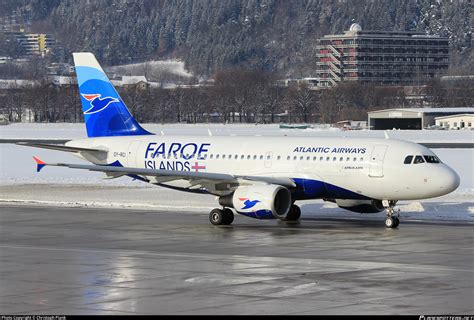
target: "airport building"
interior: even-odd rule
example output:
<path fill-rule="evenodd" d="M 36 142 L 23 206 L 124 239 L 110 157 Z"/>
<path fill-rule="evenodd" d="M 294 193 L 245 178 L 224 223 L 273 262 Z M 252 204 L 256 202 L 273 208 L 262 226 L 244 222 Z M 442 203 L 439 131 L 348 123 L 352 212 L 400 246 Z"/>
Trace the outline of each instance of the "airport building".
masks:
<path fill-rule="evenodd" d="M 459 114 L 447 116 L 439 117 L 435 118 L 435 125 L 441 128 L 446 129 L 453 129 L 457 130 L 462 129 L 474 129 L 474 113 L 469 114 Z"/>
<path fill-rule="evenodd" d="M 368 112 L 368 124 L 370 129 L 377 130 L 395 129 L 410 130 L 421 130 L 435 125 L 437 119 L 448 116 L 459 115 L 474 115 L 474 108 L 401 108 L 399 109 L 387 109 Z"/>
<path fill-rule="evenodd" d="M 344 34 L 332 35 L 326 35 L 317 41 L 318 59 L 317 63 L 318 83 L 319 87 L 328 87 L 333 86 L 342 81 L 356 81 L 386 84 L 399 84 L 410 83 L 419 78 L 433 77 L 435 75 L 444 73 L 448 69 L 449 59 L 448 38 L 428 35 L 419 32 L 403 31 L 392 32 L 386 31 L 374 31 L 362 30 L 361 26 L 355 23 Z"/>

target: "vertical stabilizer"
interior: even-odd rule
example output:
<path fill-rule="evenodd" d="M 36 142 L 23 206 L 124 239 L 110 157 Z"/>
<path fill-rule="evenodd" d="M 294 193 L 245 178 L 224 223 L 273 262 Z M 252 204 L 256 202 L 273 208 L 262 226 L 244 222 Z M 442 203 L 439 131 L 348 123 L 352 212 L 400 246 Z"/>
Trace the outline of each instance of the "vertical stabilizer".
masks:
<path fill-rule="evenodd" d="M 143 129 L 131 114 L 92 53 L 84 52 L 73 54 L 84 118 L 88 136 L 89 137 L 123 136 L 138 135 L 149 135 L 151 133 Z"/>

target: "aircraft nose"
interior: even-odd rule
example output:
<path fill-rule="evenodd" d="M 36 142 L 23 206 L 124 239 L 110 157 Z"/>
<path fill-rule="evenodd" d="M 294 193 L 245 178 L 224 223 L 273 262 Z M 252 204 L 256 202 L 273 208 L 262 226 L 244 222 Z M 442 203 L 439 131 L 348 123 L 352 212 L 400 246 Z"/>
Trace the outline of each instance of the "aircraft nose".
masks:
<path fill-rule="evenodd" d="M 449 167 L 445 165 L 442 172 L 440 172 L 439 178 L 438 180 L 440 184 L 440 188 L 443 190 L 443 194 L 447 194 L 457 189 L 460 184 L 460 178 L 458 174 L 452 169 Z"/>

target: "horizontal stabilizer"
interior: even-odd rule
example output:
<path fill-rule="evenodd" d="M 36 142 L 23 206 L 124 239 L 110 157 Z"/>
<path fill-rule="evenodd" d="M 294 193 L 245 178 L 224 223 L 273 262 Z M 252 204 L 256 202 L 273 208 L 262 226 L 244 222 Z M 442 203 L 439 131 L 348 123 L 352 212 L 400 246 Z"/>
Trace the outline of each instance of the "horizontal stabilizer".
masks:
<path fill-rule="evenodd" d="M 46 163 L 37 157 L 35 156 L 33 156 L 33 158 L 37 164 L 37 172 L 40 172 L 43 167 L 46 166 Z"/>

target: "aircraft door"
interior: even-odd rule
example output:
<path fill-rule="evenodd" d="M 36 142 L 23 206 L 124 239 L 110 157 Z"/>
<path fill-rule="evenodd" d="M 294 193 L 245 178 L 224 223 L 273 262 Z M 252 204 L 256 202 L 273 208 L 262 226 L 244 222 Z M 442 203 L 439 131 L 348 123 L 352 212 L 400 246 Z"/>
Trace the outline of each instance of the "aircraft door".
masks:
<path fill-rule="evenodd" d="M 384 176 L 383 171 L 383 163 L 386 152 L 388 146 L 384 145 L 375 145 L 372 152 L 370 159 L 369 170 L 369 176 L 372 177 L 382 177 Z"/>
<path fill-rule="evenodd" d="M 269 151 L 270 152 L 266 152 L 265 157 L 265 167 L 267 168 L 271 168 L 272 164 L 272 162 L 273 152 Z"/>

